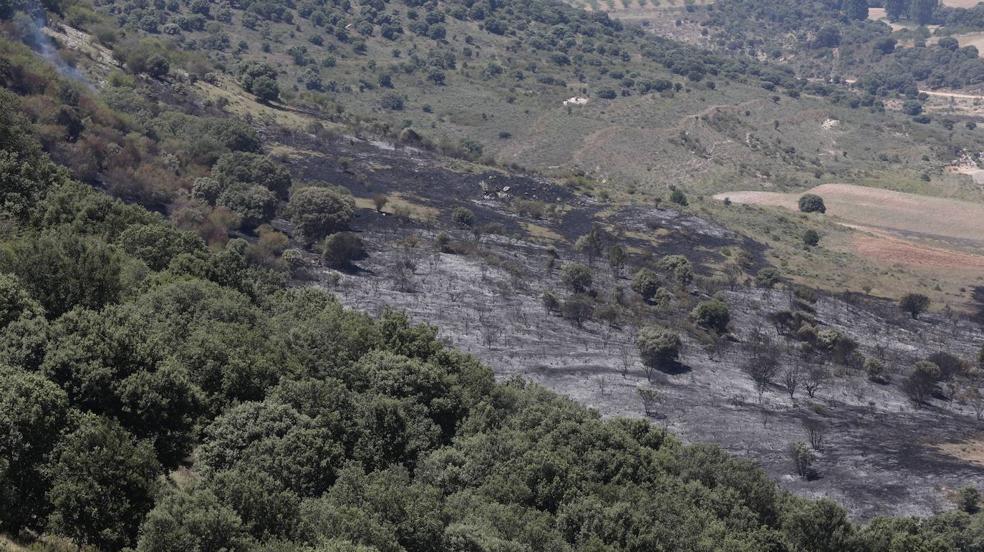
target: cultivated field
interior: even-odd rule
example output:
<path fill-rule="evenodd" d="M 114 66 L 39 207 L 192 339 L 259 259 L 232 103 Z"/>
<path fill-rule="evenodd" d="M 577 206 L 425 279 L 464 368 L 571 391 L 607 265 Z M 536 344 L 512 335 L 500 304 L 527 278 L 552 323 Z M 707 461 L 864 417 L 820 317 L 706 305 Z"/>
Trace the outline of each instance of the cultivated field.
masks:
<path fill-rule="evenodd" d="M 942 0 L 941 3 L 946 6 L 950 7 L 965 8 L 970 8 L 976 6 L 981 0 Z"/>
<path fill-rule="evenodd" d="M 846 184 L 824 184 L 807 191 L 823 197 L 829 214 L 838 217 L 851 224 L 880 229 L 897 231 L 908 235 L 952 241 L 962 240 L 984 243 L 984 205 L 966 201 L 925 196 Z M 716 199 L 730 198 L 731 202 L 777 206 L 797 211 L 798 193 L 751 192 L 728 192 L 715 195 Z"/>
<path fill-rule="evenodd" d="M 959 271 L 973 274 L 984 268 L 984 257 L 974 251 L 984 243 L 984 205 L 966 201 L 925 196 L 846 184 L 825 184 L 807 191 L 824 197 L 828 215 L 844 226 L 860 231 L 851 238 L 849 246 L 852 252 L 866 259 L 883 264 L 900 265 L 916 269 Z M 780 207 L 794 211 L 798 210 L 799 193 L 754 192 L 718 193 L 715 198 L 723 201 L 726 197 L 733 203 Z"/>

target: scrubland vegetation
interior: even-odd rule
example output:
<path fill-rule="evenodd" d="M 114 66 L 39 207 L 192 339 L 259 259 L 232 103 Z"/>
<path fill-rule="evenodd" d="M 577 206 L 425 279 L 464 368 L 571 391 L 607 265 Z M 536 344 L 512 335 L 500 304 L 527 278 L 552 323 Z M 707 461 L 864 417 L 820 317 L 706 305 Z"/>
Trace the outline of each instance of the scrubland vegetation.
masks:
<path fill-rule="evenodd" d="M 712 444 L 687 444 L 649 419 L 609 418 L 518 377 L 496 380 L 492 368 L 449 345 L 441 330 L 385 308 L 377 317 L 346 308 L 325 288 L 348 282 L 385 276 L 403 296 L 416 294 L 423 260 L 454 256 L 492 270 L 513 276 L 513 292 L 571 333 L 617 345 L 625 379 L 637 362 L 646 377 L 632 398 L 647 417 L 661 417 L 669 377 L 688 373 L 694 352 L 733 364 L 765 413 L 770 395 L 806 400 L 819 412 L 822 391 L 858 377 L 906 397 L 910 411 L 955 417 L 984 412 L 980 360 L 959 352 L 917 350 L 897 364 L 820 316 L 821 295 L 783 265 L 771 266 L 765 248 L 825 263 L 831 228 L 822 196 L 802 195 L 799 216 L 776 223 L 762 210 L 719 215 L 734 228 L 768 227 L 768 233 L 742 236 L 694 215 L 711 213 L 704 194 L 733 181 L 775 181 L 783 191 L 829 176 L 902 174 L 925 185 L 959 151 L 982 144 L 972 127 L 924 120 L 917 86 L 973 86 L 981 61 L 949 41 L 897 51 L 883 24 L 862 21 L 863 2 L 720 2 L 693 10 L 727 47 L 713 53 L 551 1 L 203 1 L 0 2 L 0 429 L 0 529 L 14 546 L 31 549 L 292 551 L 663 550 L 977 550 L 984 546 L 984 525 L 974 481 L 948 498 L 952 506 L 934 517 L 854 520 L 832 500 L 803 498 L 781 488 L 753 460 L 733 457 Z M 620 174 L 612 168 L 633 152 L 599 138 L 590 152 L 545 152 L 540 140 L 641 132 L 643 104 L 659 119 L 663 174 L 639 158 Z M 942 306 L 915 285 L 869 307 L 879 325 L 936 324 Z M 805 484 L 820 478 L 830 432 L 809 418 L 800 439 L 782 446 L 789 473 Z M 914 3 L 889 18 L 972 27 L 973 13 Z M 810 141 L 833 112 L 859 130 L 844 141 L 862 144 L 895 129 L 898 143 L 851 149 L 837 138 Z M 812 82 L 834 49 L 873 75 L 852 89 L 831 78 Z M 408 148 L 385 156 L 327 157 L 362 138 L 392 141 Z M 788 298 L 754 326 L 739 293 L 773 298 L 780 289 Z M 805 33 L 823 23 L 791 53 L 761 41 L 760 33 Z M 492 351 L 505 331 L 488 311 L 472 321 Z M 92 43 L 56 44 L 39 25 L 85 30 Z M 583 153 L 608 159 L 592 171 L 565 162 Z M 901 116 L 884 105 L 900 93 L 912 102 Z M 375 255 L 393 260 L 382 275 L 364 269 Z M 561 102 L 572 94 L 591 98 L 580 114 Z M 803 106 L 818 112 L 795 119 Z"/>

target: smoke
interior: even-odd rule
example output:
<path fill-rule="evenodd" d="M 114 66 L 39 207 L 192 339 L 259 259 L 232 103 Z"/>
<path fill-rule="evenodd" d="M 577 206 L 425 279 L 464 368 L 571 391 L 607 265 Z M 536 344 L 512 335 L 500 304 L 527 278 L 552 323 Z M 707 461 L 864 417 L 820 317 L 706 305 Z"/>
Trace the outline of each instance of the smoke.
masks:
<path fill-rule="evenodd" d="M 13 19 L 20 36 L 22 42 L 49 62 L 61 75 L 74 81 L 82 83 L 91 88 L 89 81 L 78 69 L 69 65 L 59 54 L 53 39 L 42 30 L 47 26 L 47 14 L 37 1 L 33 0 L 27 3 L 22 12 L 15 15 Z"/>

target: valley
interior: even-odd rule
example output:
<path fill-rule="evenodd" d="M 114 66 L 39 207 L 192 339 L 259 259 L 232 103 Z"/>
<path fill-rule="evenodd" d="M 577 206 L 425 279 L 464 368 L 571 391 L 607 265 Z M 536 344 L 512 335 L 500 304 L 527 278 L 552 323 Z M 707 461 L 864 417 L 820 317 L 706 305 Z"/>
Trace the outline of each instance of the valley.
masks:
<path fill-rule="evenodd" d="M 0 549 L 18 552 L 393 552 L 612 551 L 939 552 L 979 550 L 984 540 L 984 61 L 972 46 L 984 29 L 984 8 L 953 1 L 781 0 L 244 0 L 240 1 L 0 0 L 0 399 Z"/>

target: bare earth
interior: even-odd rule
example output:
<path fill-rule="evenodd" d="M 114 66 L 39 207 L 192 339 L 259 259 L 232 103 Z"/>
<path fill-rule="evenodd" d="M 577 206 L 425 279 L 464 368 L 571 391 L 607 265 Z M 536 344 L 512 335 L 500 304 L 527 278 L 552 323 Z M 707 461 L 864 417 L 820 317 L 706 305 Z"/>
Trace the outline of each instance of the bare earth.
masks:
<path fill-rule="evenodd" d="M 850 223 L 941 238 L 977 241 L 984 239 L 984 205 L 960 200 L 940 198 L 847 184 L 824 184 L 807 191 L 823 197 L 829 215 L 836 216 Z M 777 206 L 797 211 L 800 193 L 746 192 L 731 192 L 715 195 L 716 199 L 730 198 L 731 202 Z"/>
<path fill-rule="evenodd" d="M 965 8 L 971 8 L 977 5 L 981 0 L 942 0 L 942 4 L 948 7 Z"/>
<path fill-rule="evenodd" d="M 834 217 L 846 226 L 862 231 L 854 238 L 853 247 L 857 254 L 880 262 L 926 269 L 977 270 L 984 269 L 984 256 L 969 251 L 984 246 L 984 205 L 965 201 L 925 196 L 846 184 L 825 184 L 807 191 L 823 197 L 829 216 Z M 733 203 L 775 206 L 794 211 L 798 210 L 798 198 L 803 194 L 753 191 L 718 193 L 714 199 L 723 200 L 728 197 Z"/>

